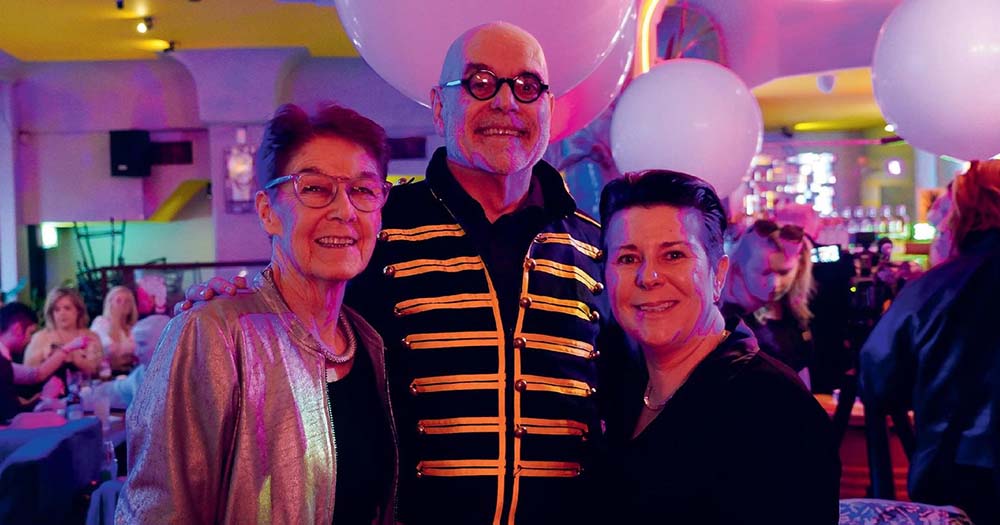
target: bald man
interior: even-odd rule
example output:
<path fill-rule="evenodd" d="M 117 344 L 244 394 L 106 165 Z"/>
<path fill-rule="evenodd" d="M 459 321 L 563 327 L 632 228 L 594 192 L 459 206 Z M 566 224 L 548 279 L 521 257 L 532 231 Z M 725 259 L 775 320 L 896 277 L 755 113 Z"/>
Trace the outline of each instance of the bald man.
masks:
<path fill-rule="evenodd" d="M 557 170 L 540 160 L 548 144 L 553 103 L 544 53 L 534 37 L 514 25 L 497 22 L 470 29 L 449 48 L 438 85 L 430 88 L 434 122 L 447 145 L 433 153 L 424 181 L 394 188 L 383 211 L 383 232 L 368 270 L 354 282 L 347 300 L 365 314 L 387 341 L 387 359 L 394 382 L 401 454 L 399 520 L 409 525 L 429 523 L 493 524 L 582 523 L 590 517 L 590 462 L 602 432 L 596 404 L 596 339 L 608 312 L 599 270 L 599 225 L 578 210 Z"/>
<path fill-rule="evenodd" d="M 351 285 L 345 302 L 360 312 L 383 336 L 400 443 L 398 521 L 407 524 L 579 524 L 594 521 L 593 465 L 604 434 L 597 404 L 597 337 L 610 315 L 600 271 L 599 224 L 578 210 L 559 172 L 540 159 L 548 145 L 553 104 L 544 52 L 534 37 L 512 24 L 492 23 L 473 28 L 457 38 L 447 52 L 438 85 L 430 87 L 434 124 L 447 145 L 435 152 L 427 168 L 425 181 L 394 187 L 383 210 L 383 228 L 370 265 Z M 210 299 L 214 293 L 234 293 L 238 285 L 218 279 L 188 290 L 188 300 Z"/>

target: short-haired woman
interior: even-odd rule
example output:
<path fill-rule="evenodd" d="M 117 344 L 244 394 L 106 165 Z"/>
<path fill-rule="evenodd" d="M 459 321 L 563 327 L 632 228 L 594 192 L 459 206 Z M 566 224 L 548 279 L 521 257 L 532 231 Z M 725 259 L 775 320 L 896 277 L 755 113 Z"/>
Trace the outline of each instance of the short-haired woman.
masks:
<path fill-rule="evenodd" d="M 169 323 L 127 416 L 129 435 L 129 475 L 117 507 L 117 521 L 125 523 L 392 523 L 397 469 L 395 441 L 381 338 L 359 315 L 342 304 L 347 283 L 367 265 L 374 249 L 389 186 L 386 179 L 389 152 L 383 128 L 347 108 L 330 106 L 311 117 L 295 105 L 285 105 L 269 121 L 258 154 L 256 208 L 261 225 L 271 240 L 271 264 L 255 278 L 250 290 L 197 305 Z"/>
<path fill-rule="evenodd" d="M 725 318 L 718 307 L 729 263 L 723 252 L 723 232 L 727 224 L 721 202 L 710 185 L 692 176 L 664 169 L 628 174 L 609 183 L 603 191 L 600 205 L 606 257 L 605 277 L 614 317 L 635 346 L 606 347 L 601 356 L 629 355 L 618 378 L 624 387 L 612 389 L 611 406 L 620 405 L 622 418 L 608 421 L 611 448 L 609 490 L 618 504 L 611 519 L 618 523 L 779 524 L 834 524 L 838 522 L 839 460 L 827 414 L 789 369 L 759 351 L 750 330 L 736 318 Z"/>

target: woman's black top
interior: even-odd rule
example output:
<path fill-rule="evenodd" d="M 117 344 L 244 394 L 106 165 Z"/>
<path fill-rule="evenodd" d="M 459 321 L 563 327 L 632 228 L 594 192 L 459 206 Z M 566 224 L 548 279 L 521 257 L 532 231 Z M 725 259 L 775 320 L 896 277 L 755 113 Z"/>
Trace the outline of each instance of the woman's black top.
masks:
<path fill-rule="evenodd" d="M 625 370 L 619 397 L 621 419 L 609 419 L 608 493 L 614 509 L 607 519 L 622 523 L 770 524 L 822 525 L 838 523 L 840 463 L 828 416 L 791 370 L 760 351 L 746 325 L 731 317 L 726 324 L 733 334 L 700 363 L 682 387 L 637 438 L 631 437 L 643 405 L 642 396 L 648 377 L 640 355 Z"/>
<path fill-rule="evenodd" d="M 388 495 L 392 478 L 392 439 L 376 387 L 376 380 L 370 357 L 363 348 L 358 348 L 352 369 L 347 376 L 335 382 L 327 383 L 333 420 L 336 461 L 336 486 L 333 524 L 337 525 L 370 524 L 377 514 L 377 509 Z"/>

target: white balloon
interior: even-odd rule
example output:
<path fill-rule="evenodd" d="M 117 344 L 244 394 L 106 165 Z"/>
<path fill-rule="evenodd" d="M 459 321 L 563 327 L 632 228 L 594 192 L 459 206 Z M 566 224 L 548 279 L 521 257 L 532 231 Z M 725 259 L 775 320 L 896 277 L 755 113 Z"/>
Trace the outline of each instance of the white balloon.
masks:
<path fill-rule="evenodd" d="M 549 83 L 555 96 L 563 94 L 587 77 L 608 56 L 623 31 L 633 0 L 575 0 L 571 2 L 552 0 L 336 0 L 339 18 L 348 35 L 366 62 L 387 82 L 412 99 L 428 106 L 430 88 L 438 83 L 442 64 L 448 47 L 455 38 L 476 25 L 499 20 L 513 23 L 531 33 L 541 43 L 549 68 Z"/>
<path fill-rule="evenodd" d="M 875 48 L 872 70 L 873 84 L 876 100 L 885 118 L 906 141 L 915 147 L 938 154 L 944 154 L 964 160 L 984 159 L 1000 153 L 1000 0 L 961 0 L 944 2 L 939 0 L 906 0 L 897 7 L 884 23 Z"/>
<path fill-rule="evenodd" d="M 634 54 L 636 35 L 636 13 L 633 9 L 627 19 L 625 30 L 620 33 L 608 55 L 589 76 L 566 93 L 556 98 L 554 110 L 552 114 L 550 142 L 556 142 L 584 128 L 605 111 L 620 91 L 628 75 Z"/>
<path fill-rule="evenodd" d="M 676 59 L 664 62 L 634 80 L 619 99 L 615 108 L 611 128 L 611 140 L 613 156 L 620 171 L 625 172 L 649 169 L 668 169 L 698 176 L 713 185 L 720 197 L 725 197 L 735 189 L 749 170 L 754 156 L 760 151 L 763 125 L 759 105 L 743 81 L 729 69 L 715 62 L 693 59 Z"/>

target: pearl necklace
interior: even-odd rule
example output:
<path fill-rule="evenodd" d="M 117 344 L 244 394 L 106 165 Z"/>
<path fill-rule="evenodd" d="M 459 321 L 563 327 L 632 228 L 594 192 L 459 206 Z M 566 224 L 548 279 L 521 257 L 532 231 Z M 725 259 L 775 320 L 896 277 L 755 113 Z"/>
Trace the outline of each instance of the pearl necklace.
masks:
<path fill-rule="evenodd" d="M 321 352 L 328 361 L 335 364 L 345 364 L 351 361 L 355 356 L 357 348 L 357 340 L 355 334 L 343 312 L 339 315 L 337 326 L 343 331 L 347 346 L 343 354 L 337 354 L 331 349 L 320 343 L 319 347 Z"/>
<path fill-rule="evenodd" d="M 646 408 L 653 411 L 657 411 L 662 410 L 686 382 L 689 378 L 697 366 L 688 371 L 675 390 L 671 393 L 660 403 L 655 404 L 650 401 L 651 394 L 653 394 L 653 386 L 652 381 L 649 381 L 643 397 L 643 401 Z M 724 330 L 721 334 L 720 342 L 726 340 L 730 334 L 729 330 Z"/>

